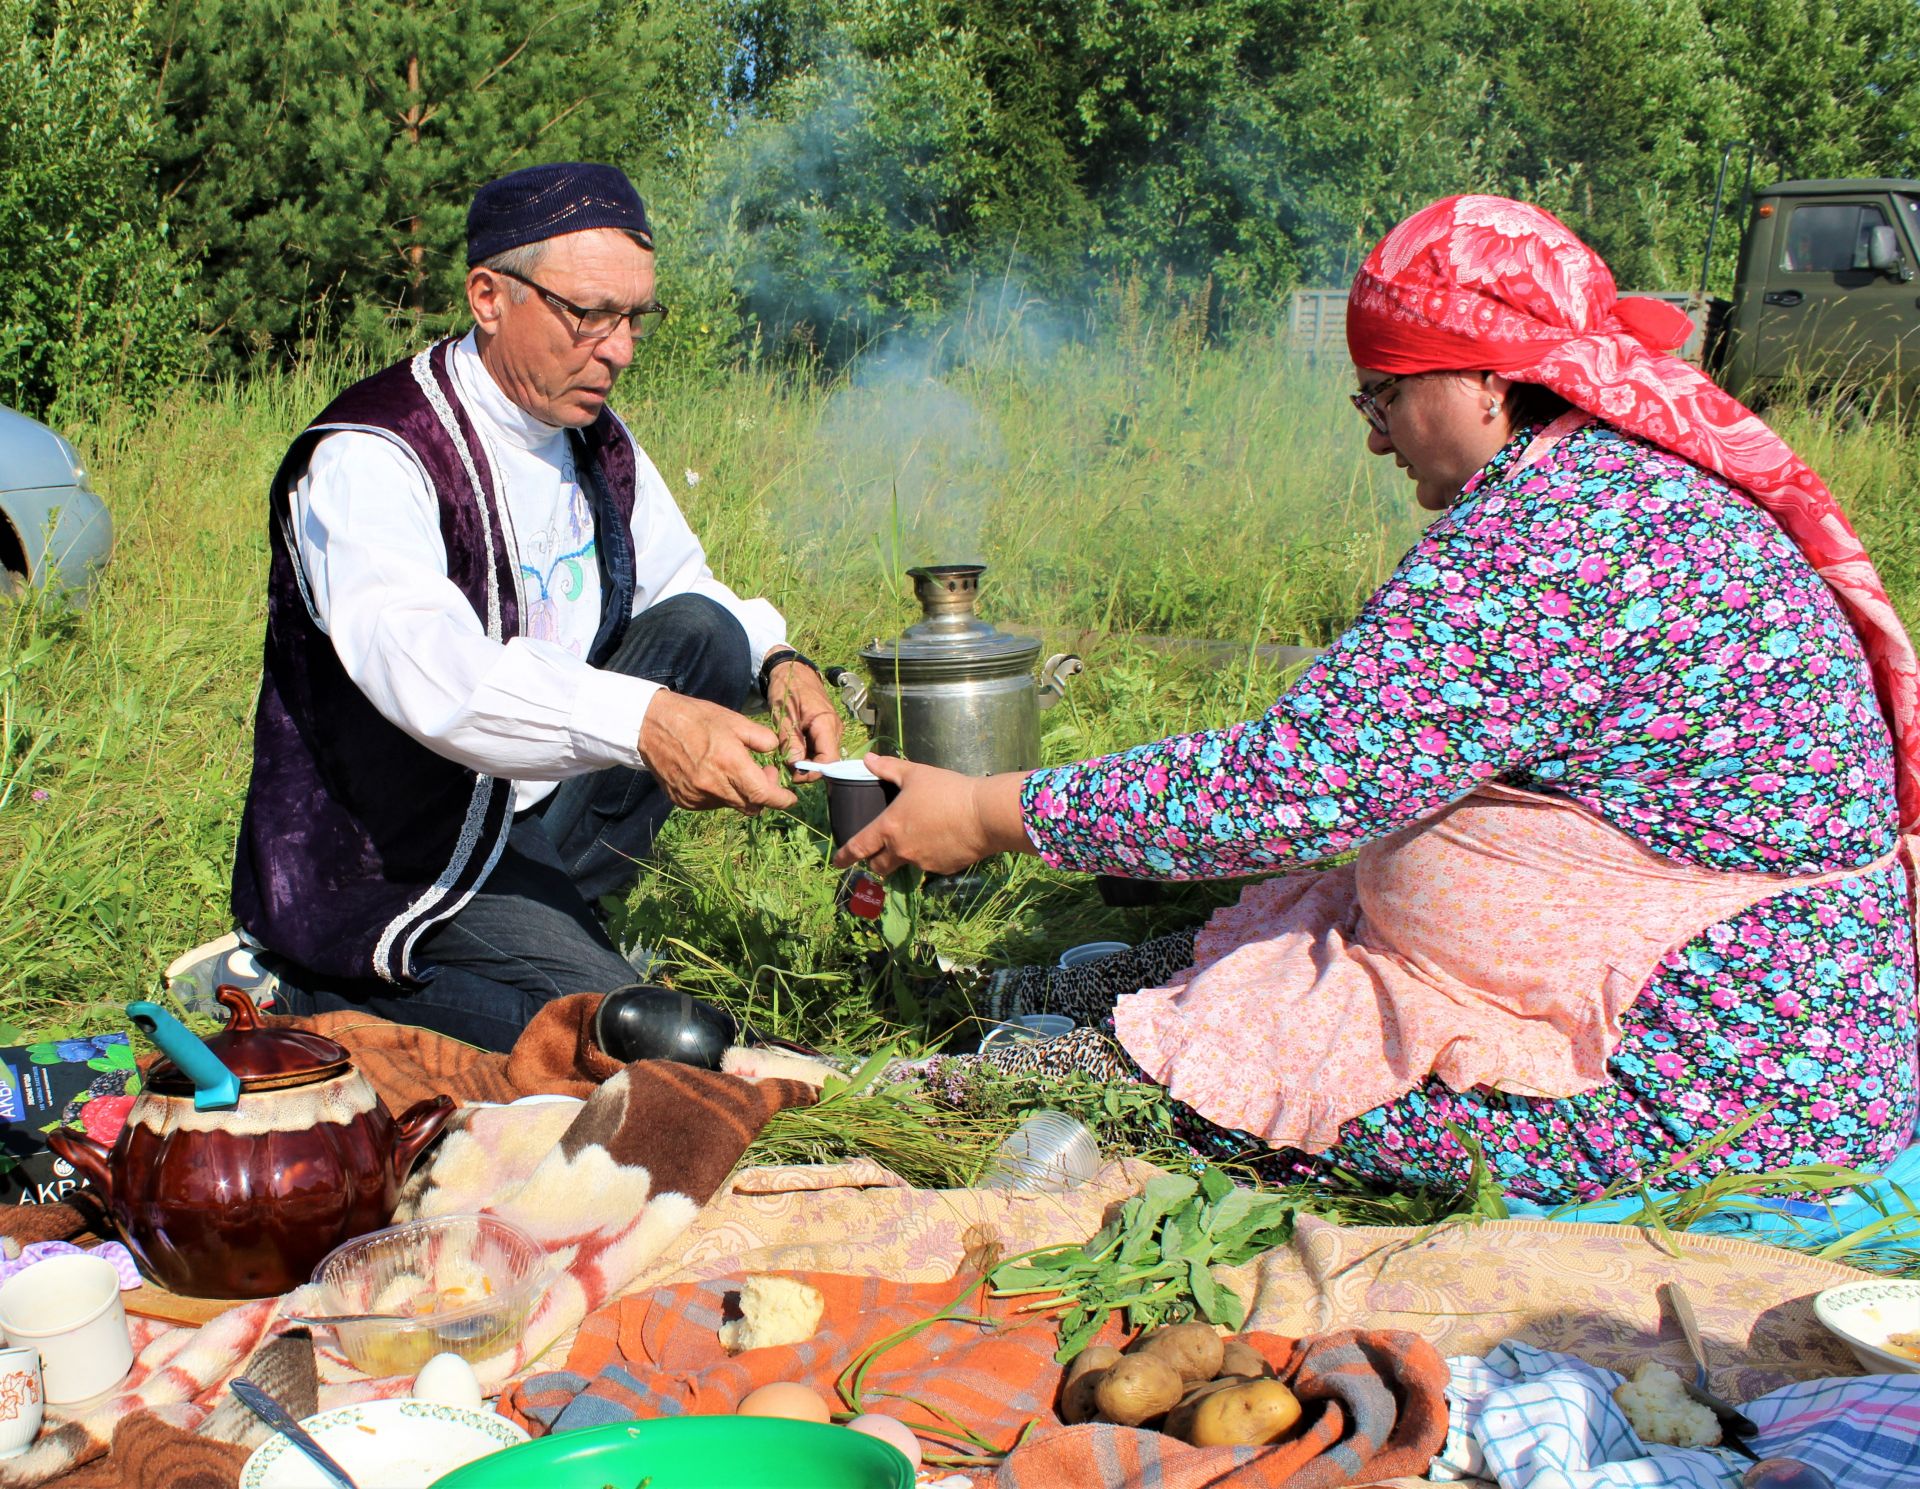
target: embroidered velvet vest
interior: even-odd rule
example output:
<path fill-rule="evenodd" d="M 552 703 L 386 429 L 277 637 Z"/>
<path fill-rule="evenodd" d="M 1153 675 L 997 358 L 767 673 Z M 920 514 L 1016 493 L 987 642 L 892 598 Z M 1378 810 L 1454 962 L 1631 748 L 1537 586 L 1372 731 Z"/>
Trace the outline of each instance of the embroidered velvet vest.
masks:
<path fill-rule="evenodd" d="M 268 614 L 263 675 L 256 712 L 252 774 L 236 852 L 232 897 L 236 921 L 270 948 L 324 975 L 414 981 L 413 951 L 422 935 L 460 909 L 498 861 L 511 823 L 512 782 L 476 772 L 432 752 L 382 716 L 345 672 L 311 605 L 292 527 L 291 493 L 320 438 L 351 429 L 392 439 L 416 459 L 437 502 L 450 579 L 467 598 L 490 638 L 503 643 L 523 633 L 518 561 L 491 460 L 456 390 L 444 341 L 347 389 L 294 440 L 270 485 Z M 629 620 L 635 584 L 631 534 L 636 462 L 631 436 L 609 409 L 594 424 L 569 436 L 594 512 L 603 583 L 602 621 L 588 660 L 598 665 L 617 647 Z"/>

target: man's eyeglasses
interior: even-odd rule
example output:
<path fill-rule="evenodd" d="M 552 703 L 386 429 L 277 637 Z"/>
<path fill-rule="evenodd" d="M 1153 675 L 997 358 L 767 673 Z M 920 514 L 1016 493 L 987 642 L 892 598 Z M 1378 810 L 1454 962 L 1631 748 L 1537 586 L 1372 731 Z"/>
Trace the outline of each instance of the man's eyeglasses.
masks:
<path fill-rule="evenodd" d="M 667 318 L 668 308 L 657 301 L 630 311 L 602 308 L 589 308 L 575 304 L 528 277 L 507 269 L 492 269 L 529 287 L 571 323 L 577 338 L 596 341 L 610 337 L 622 322 L 626 322 L 635 341 L 643 340 Z"/>
<path fill-rule="evenodd" d="M 1370 389 L 1357 391 L 1349 395 L 1353 405 L 1377 433 L 1384 437 L 1390 437 L 1387 407 L 1379 401 L 1379 394 L 1399 382 L 1401 375 L 1388 375 Z"/>

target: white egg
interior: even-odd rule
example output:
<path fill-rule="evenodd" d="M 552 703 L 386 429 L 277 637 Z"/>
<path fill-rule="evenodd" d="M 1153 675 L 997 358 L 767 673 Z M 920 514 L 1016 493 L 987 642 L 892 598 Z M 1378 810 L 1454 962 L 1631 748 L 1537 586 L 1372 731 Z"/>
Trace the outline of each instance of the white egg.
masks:
<path fill-rule="evenodd" d="M 922 1461 L 922 1446 L 913 1430 L 897 1419 L 883 1414 L 865 1413 L 853 1418 L 846 1424 L 849 1428 L 887 1443 L 902 1453 L 917 1471 Z"/>
<path fill-rule="evenodd" d="M 453 1353 L 441 1353 L 430 1359 L 421 1369 L 415 1379 L 412 1394 L 417 1399 L 442 1405 L 479 1410 L 482 1405 L 482 1392 L 474 1371 L 465 1359 Z"/>

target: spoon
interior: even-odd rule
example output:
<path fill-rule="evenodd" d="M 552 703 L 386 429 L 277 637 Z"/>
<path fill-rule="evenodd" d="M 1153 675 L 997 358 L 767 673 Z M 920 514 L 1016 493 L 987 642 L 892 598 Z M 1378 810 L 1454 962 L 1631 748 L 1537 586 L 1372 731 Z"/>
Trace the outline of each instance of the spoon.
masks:
<path fill-rule="evenodd" d="M 385 1313 L 358 1313 L 352 1314 L 303 1316 L 299 1315 L 285 1315 L 288 1321 L 307 1326 L 332 1328 L 342 1325 L 379 1322 L 384 1323 L 404 1323 L 417 1321 L 404 1315 Z"/>
<path fill-rule="evenodd" d="M 1742 1481 L 1744 1489 L 1835 1489 L 1833 1482 L 1824 1472 L 1798 1459 L 1783 1457 L 1770 1457 L 1754 1464 L 1746 1471 Z"/>
<path fill-rule="evenodd" d="M 354 1480 L 288 1412 L 271 1395 L 254 1383 L 243 1378 L 236 1378 L 228 1383 L 232 1393 L 264 1422 L 286 1437 L 322 1470 L 339 1489 L 361 1489 Z"/>
<path fill-rule="evenodd" d="M 1708 1407 L 1721 1424 L 1724 1444 L 1755 1463 L 1761 1461 L 1745 1440 L 1759 1432 L 1756 1424 L 1731 1404 L 1711 1391 L 1704 1343 L 1688 1297 L 1682 1285 L 1676 1281 L 1664 1284 L 1660 1290 L 1680 1326 L 1696 1366 L 1695 1380 L 1686 1386 L 1687 1394 L 1694 1400 Z"/>

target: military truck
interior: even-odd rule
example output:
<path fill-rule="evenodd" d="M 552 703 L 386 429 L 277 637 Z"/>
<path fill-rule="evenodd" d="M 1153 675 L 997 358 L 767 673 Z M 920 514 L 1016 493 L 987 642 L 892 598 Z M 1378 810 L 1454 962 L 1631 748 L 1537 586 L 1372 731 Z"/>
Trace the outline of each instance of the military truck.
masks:
<path fill-rule="evenodd" d="M 1742 400 L 1757 406 L 1782 396 L 1840 397 L 1869 402 L 1889 392 L 1905 403 L 1920 403 L 1920 289 L 1914 282 L 1920 259 L 1920 180 L 1793 180 L 1743 192 L 1749 210 L 1731 299 L 1709 298 L 1702 287 L 1692 292 L 1638 291 L 1679 305 L 1693 315 L 1697 331 L 1682 352 Z M 1289 340 L 1310 350 L 1344 355 L 1345 290 L 1299 290 L 1289 306 Z M 1707 263 L 1719 217 L 1719 193 L 1707 240 Z"/>
<path fill-rule="evenodd" d="M 1920 293 L 1914 283 L 1920 259 L 1920 180 L 1791 180 L 1756 191 L 1740 251 L 1733 297 L 1692 308 L 1704 327 L 1703 368 L 1749 404 L 1762 404 L 1781 394 L 1873 398 L 1890 391 L 1903 403 L 1920 398 Z"/>

